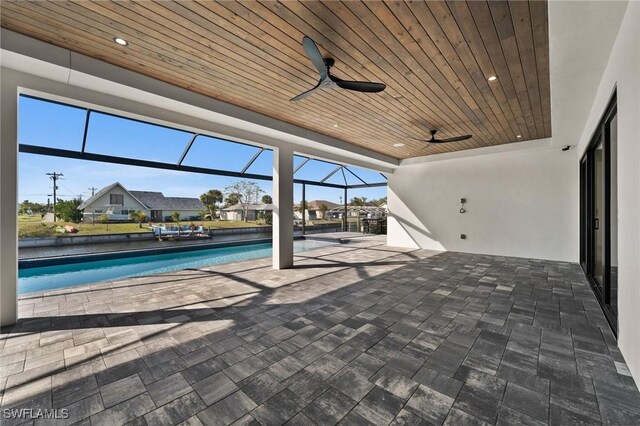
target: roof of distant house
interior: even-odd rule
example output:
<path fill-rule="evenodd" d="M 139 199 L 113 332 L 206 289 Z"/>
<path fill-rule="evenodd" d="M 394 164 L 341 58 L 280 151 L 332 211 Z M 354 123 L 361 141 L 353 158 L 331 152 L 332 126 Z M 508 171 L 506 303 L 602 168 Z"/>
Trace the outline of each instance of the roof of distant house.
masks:
<path fill-rule="evenodd" d="M 161 192 L 143 191 L 138 191 L 130 190 L 130 194 L 151 210 L 202 210 L 206 208 L 199 198 L 180 197 L 165 197 Z"/>
<path fill-rule="evenodd" d="M 119 186 L 149 210 L 170 210 L 174 211 L 187 210 L 202 210 L 206 208 L 199 198 L 181 197 L 165 197 L 161 192 L 153 191 L 145 191 L 127 190 L 120 182 L 116 182 L 103 188 L 79 205 L 77 209 L 82 210 L 113 189 L 114 187 Z"/>
<path fill-rule="evenodd" d="M 331 209 L 335 207 L 339 206 L 339 204 L 324 200 L 314 200 L 312 201 L 308 201 L 307 204 L 307 209 L 319 209 L 322 204 L 326 205 L 328 209 Z"/>

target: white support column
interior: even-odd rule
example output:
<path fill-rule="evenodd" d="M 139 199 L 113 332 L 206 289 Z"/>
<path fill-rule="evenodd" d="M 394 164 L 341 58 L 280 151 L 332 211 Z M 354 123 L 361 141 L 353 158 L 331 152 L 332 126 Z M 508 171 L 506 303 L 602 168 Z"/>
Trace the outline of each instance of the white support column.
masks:
<path fill-rule="evenodd" d="M 3 74 L 0 96 L 0 325 L 4 326 L 14 324 L 17 319 L 17 261 L 18 257 L 17 244 L 17 139 L 17 87 L 13 78 L 6 78 Z"/>
<path fill-rule="evenodd" d="M 287 146 L 274 149 L 273 164 L 273 204 L 274 208 L 273 213 L 273 269 L 285 269 L 293 267 L 293 156 L 293 150 Z"/>

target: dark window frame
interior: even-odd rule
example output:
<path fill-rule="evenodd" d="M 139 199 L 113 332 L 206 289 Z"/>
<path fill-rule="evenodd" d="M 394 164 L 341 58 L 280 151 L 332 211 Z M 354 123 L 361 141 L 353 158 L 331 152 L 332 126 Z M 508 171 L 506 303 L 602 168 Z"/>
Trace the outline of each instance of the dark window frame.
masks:
<path fill-rule="evenodd" d="M 110 198 L 110 205 L 115 205 L 124 206 L 124 194 L 111 193 L 109 194 Z M 119 202 L 114 202 L 114 197 L 120 197 L 115 200 L 120 199 L 123 201 Z"/>
<path fill-rule="evenodd" d="M 618 335 L 618 320 L 617 315 L 611 308 L 611 173 L 610 124 L 613 118 L 617 116 L 617 94 L 615 90 L 600 120 L 594 130 L 589 143 L 579 163 L 580 171 L 580 264 L 592 288 L 615 337 Z M 594 267 L 596 250 L 594 241 L 593 230 L 594 218 L 593 214 L 594 208 L 595 166 L 594 161 L 595 149 L 602 142 L 603 156 L 603 171 L 604 208 L 599 226 L 604 230 L 603 237 L 603 254 L 604 266 L 602 283 L 599 283 L 595 277 Z"/>

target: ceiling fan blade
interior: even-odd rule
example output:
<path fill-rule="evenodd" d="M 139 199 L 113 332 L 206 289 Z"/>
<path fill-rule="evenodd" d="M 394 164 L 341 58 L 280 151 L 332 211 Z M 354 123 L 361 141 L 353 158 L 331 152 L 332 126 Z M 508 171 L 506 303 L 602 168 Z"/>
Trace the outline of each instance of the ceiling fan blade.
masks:
<path fill-rule="evenodd" d="M 411 136 L 409 136 L 409 139 L 416 141 L 428 143 L 431 141 L 429 140 L 420 138 Z"/>
<path fill-rule="evenodd" d="M 324 80 L 327 76 L 327 69 L 323 58 L 320 51 L 314 41 L 308 36 L 304 36 L 302 42 L 303 47 L 307 56 L 320 74 L 320 80 Z"/>
<path fill-rule="evenodd" d="M 442 139 L 437 139 L 432 142 L 436 143 L 443 143 L 459 141 L 470 139 L 473 136 L 471 135 L 464 135 L 462 136 L 454 137 Z"/>
<path fill-rule="evenodd" d="M 320 87 L 320 83 L 319 82 L 316 86 L 311 89 L 300 94 L 299 94 L 291 99 L 289 100 L 292 101 L 298 101 L 308 96 L 315 91 Z"/>
<path fill-rule="evenodd" d="M 330 75 L 330 78 L 341 88 L 354 91 L 375 93 L 383 91 L 386 87 L 386 85 L 382 83 L 369 82 L 359 81 L 347 81 L 339 79 Z"/>

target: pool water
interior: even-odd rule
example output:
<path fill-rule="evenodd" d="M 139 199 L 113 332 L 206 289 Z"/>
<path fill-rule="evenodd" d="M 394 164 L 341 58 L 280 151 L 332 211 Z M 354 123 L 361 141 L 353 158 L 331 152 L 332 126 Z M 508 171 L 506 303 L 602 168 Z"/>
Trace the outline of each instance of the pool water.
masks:
<path fill-rule="evenodd" d="M 272 256 L 272 243 L 266 243 L 255 244 L 197 250 L 182 252 L 124 258 L 21 269 L 19 271 L 18 290 L 19 294 L 114 280 L 131 277 L 156 274 L 191 268 L 198 268 L 212 265 L 230 263 Z M 334 245 L 334 242 L 310 240 L 299 240 L 294 242 L 294 251 L 299 252 Z"/>

